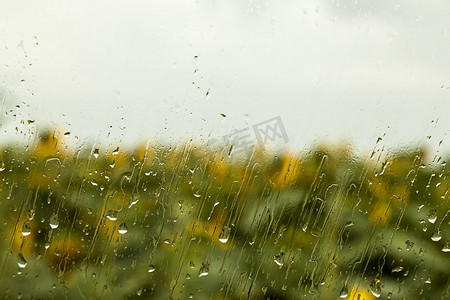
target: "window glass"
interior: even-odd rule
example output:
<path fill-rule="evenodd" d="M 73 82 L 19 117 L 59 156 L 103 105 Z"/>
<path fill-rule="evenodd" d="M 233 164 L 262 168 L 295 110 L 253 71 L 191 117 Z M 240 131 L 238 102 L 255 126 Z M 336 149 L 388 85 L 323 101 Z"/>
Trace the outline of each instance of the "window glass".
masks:
<path fill-rule="evenodd" d="M 130 298 L 187 299 L 448 299 L 450 295 L 450 221 L 449 210 L 450 108 L 449 1 L 242 1 L 123 1 L 30 2 L 6 0 L 0 11 L 0 294 L 2 298 L 45 299 L 126 299 Z"/>

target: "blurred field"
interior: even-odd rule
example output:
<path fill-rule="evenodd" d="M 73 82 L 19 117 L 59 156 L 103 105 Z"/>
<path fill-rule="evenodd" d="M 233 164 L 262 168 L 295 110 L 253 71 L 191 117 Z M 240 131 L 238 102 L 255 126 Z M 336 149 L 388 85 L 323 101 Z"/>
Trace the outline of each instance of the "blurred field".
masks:
<path fill-rule="evenodd" d="M 370 299 L 381 298 L 404 299 L 446 299 L 450 298 L 449 223 L 449 159 L 421 149 L 384 150 L 380 140 L 366 157 L 356 157 L 350 145 L 333 146 L 321 145 L 296 153 L 291 152 L 269 153 L 256 148 L 244 155 L 229 155 L 229 148 L 208 147 L 189 142 L 176 145 L 162 145 L 150 142 L 131 149 L 116 145 L 112 147 L 85 144 L 81 147 L 72 147 L 63 133 L 46 132 L 28 147 L 2 145 L 0 157 L 0 200 L 1 228 L 0 291 L 2 298 L 70 299 L 121 299 L 125 298 L 186 299 Z"/>

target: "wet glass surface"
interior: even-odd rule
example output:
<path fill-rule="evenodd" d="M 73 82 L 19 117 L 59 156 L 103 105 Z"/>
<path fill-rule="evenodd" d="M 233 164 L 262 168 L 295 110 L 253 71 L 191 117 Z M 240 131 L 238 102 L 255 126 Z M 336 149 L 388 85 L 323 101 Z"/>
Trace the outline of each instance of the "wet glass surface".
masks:
<path fill-rule="evenodd" d="M 449 218 L 450 102 L 449 18 L 450 4 L 444 1 L 425 3 L 418 1 L 338 1 L 298 2 L 252 1 L 134 2 L 26 3 L 6 1 L 0 13 L 0 233 L 0 294 L 2 298 L 45 299 L 129 299 L 446 299 L 450 298 Z"/>

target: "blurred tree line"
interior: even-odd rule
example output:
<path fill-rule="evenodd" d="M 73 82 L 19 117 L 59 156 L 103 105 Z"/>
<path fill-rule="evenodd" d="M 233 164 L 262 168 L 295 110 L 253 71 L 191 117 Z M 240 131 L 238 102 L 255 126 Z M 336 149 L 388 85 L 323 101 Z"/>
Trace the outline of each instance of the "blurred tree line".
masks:
<path fill-rule="evenodd" d="M 317 145 L 304 151 L 271 153 L 255 148 L 248 152 L 229 156 L 229 148 L 209 147 L 190 141 L 173 145 L 165 145 L 150 141 L 130 148 L 85 144 L 79 147 L 71 146 L 69 133 L 45 131 L 30 146 L 4 145 L 0 153 L 0 189 L 1 243 L 1 289 L 3 297 L 111 299 L 133 298 L 268 299 L 374 299 L 378 297 L 398 299 L 445 299 L 449 297 L 449 177 L 448 158 L 437 156 L 427 163 L 428 153 L 424 149 L 383 150 L 379 146 L 367 157 L 356 157 L 350 145 Z"/>

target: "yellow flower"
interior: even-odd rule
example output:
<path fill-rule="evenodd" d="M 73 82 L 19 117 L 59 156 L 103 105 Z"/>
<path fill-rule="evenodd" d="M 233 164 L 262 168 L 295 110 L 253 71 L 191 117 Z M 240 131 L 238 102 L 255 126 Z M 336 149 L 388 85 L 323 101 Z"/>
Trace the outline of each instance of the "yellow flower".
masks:
<path fill-rule="evenodd" d="M 193 219 L 187 224 L 187 228 L 188 232 L 192 233 L 193 231 L 194 236 L 207 238 L 215 242 L 221 246 L 227 248 L 233 233 L 230 233 L 230 238 L 224 243 L 218 241 L 221 236 L 222 230 L 225 224 L 224 225 L 225 218 L 223 214 L 219 214 L 224 217 L 212 217 L 209 221 L 205 221 L 197 219 Z"/>
<path fill-rule="evenodd" d="M 58 130 L 54 129 L 41 133 L 41 134 L 37 143 L 34 147 L 32 153 L 39 159 L 54 157 L 62 158 L 62 157 L 66 156 L 70 146 L 69 145 L 65 138 L 66 132 L 56 131 Z"/>
<path fill-rule="evenodd" d="M 371 293 L 367 290 L 365 290 L 360 287 L 357 289 L 355 286 L 351 291 L 346 299 L 351 300 L 357 300 L 355 299 L 362 300 L 373 300 L 378 299 Z"/>
<path fill-rule="evenodd" d="M 282 158 L 281 167 L 279 171 L 272 176 L 272 180 L 274 187 L 278 189 L 284 187 L 285 188 L 292 184 L 293 182 L 298 176 L 300 172 L 300 164 L 293 153 L 286 153 Z"/>
<path fill-rule="evenodd" d="M 28 257 L 33 251 L 33 245 L 35 238 L 36 232 L 36 228 L 34 222 L 30 221 L 26 218 L 21 218 L 15 227 L 11 227 L 9 233 L 8 237 L 12 239 L 7 241 L 11 243 L 11 249 L 16 252 L 22 251 L 23 256 Z M 24 224 L 27 223 L 28 227 L 29 230 L 24 229 Z"/>

